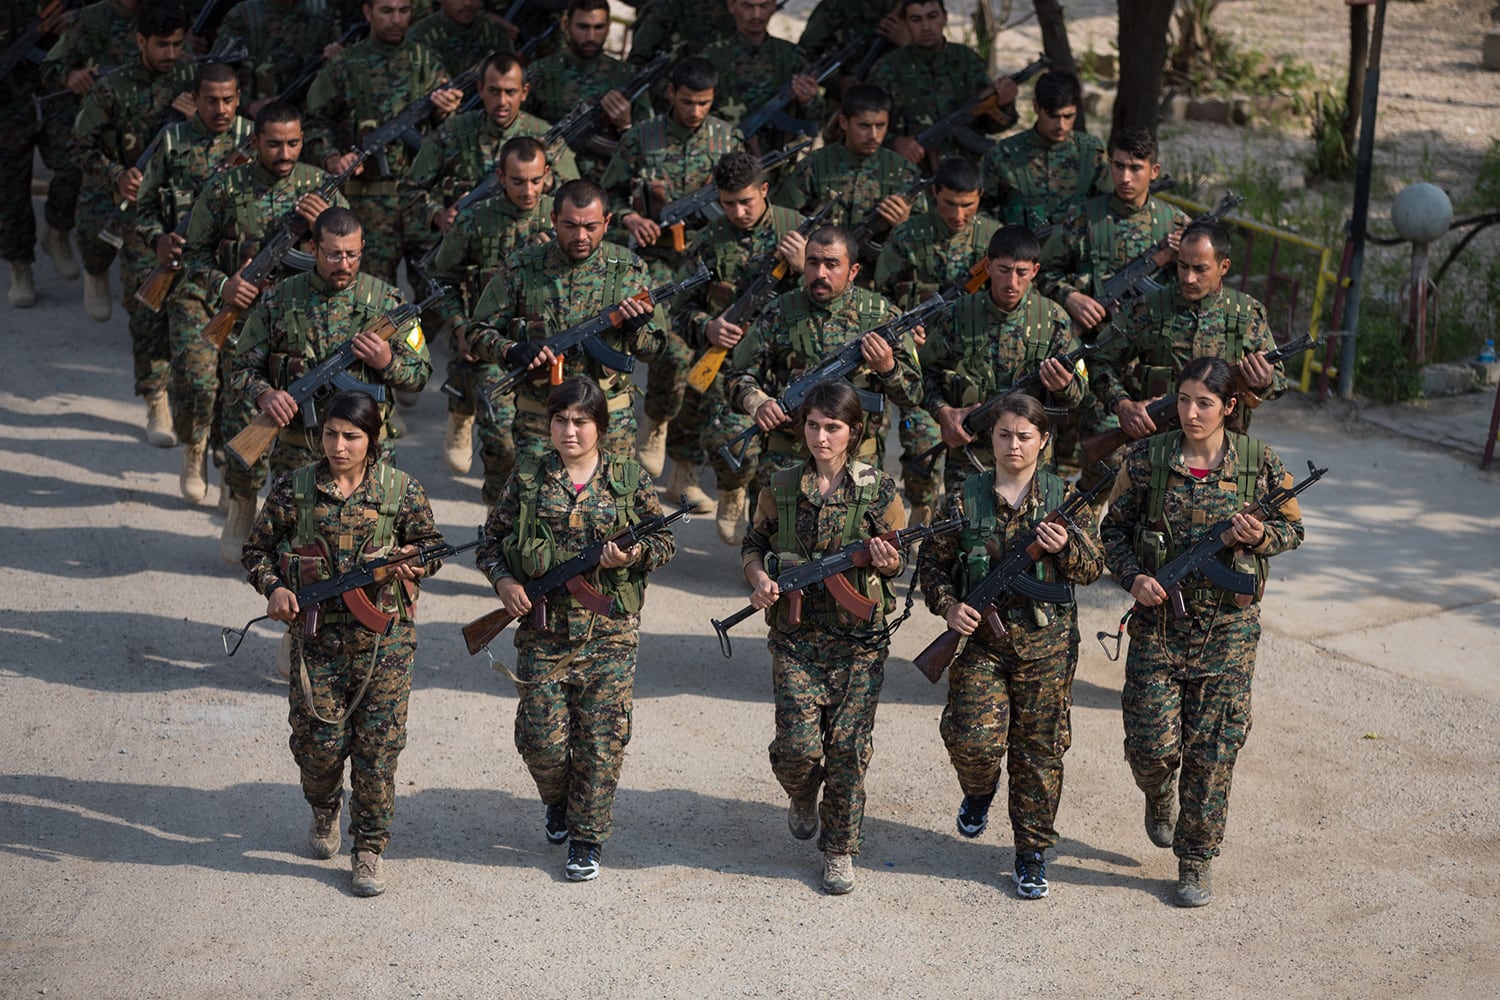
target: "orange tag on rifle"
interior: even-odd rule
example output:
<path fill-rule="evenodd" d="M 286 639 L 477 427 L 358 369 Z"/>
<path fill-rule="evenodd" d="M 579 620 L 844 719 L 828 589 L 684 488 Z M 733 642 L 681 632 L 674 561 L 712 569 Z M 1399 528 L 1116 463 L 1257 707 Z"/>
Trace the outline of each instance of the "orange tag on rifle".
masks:
<path fill-rule="evenodd" d="M 563 373 L 564 363 L 563 358 L 560 356 L 554 359 L 550 368 L 549 377 L 549 383 L 555 386 L 561 384 L 564 376 Z"/>

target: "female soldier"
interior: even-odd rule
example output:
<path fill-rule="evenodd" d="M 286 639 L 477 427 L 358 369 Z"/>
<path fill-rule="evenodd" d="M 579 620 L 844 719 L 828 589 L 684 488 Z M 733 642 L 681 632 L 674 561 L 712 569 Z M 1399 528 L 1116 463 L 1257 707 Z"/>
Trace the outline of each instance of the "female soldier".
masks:
<path fill-rule="evenodd" d="M 344 761 L 351 758 L 350 834 L 353 839 L 352 888 L 358 896 L 376 896 L 385 890 L 381 858 L 388 839 L 395 798 L 394 773 L 403 746 L 416 642 L 413 615 L 422 566 L 401 564 L 388 584 L 366 588 L 366 595 L 380 613 L 395 616 L 387 633 L 373 632 L 344 609 L 299 608 L 294 590 L 348 571 L 377 556 L 415 553 L 419 544 L 441 542 L 425 492 L 416 480 L 378 460 L 382 418 L 378 405 L 364 392 L 345 392 L 332 399 L 322 427 L 323 460 L 281 477 L 272 489 L 243 548 L 242 561 L 251 584 L 268 599 L 267 615 L 280 622 L 315 615 L 316 634 L 294 625 L 290 693 L 291 752 L 300 769 L 303 792 L 313 812 L 308 844 L 315 858 L 332 858 L 338 851 Z M 435 559 L 424 568 L 429 575 L 441 564 Z"/>
<path fill-rule="evenodd" d="M 894 545 L 872 536 L 905 527 L 905 513 L 890 476 L 851 459 L 861 440 L 864 414 L 856 392 L 845 382 L 817 386 L 807 397 L 802 410 L 803 434 L 811 456 L 804 464 L 774 473 L 771 485 L 760 492 L 751 526 L 742 544 L 742 560 L 754 607 L 771 610 L 769 646 L 772 657 L 776 734 L 769 748 L 772 770 L 790 798 L 788 824 L 794 838 L 810 839 L 821 830 L 818 845 L 826 857 L 821 886 L 832 895 L 853 890 L 852 854 L 858 853 L 865 798 L 863 780 L 873 749 L 872 732 L 889 641 L 880 631 L 893 604 L 887 580 L 902 572 L 905 556 Z M 870 568 L 846 574 L 853 587 L 877 603 L 876 619 L 868 626 L 841 609 L 825 591 L 816 595 L 798 594 L 780 602 L 774 575 L 798 562 L 807 561 L 869 536 Z"/>
<path fill-rule="evenodd" d="M 630 729 L 634 676 L 645 575 L 667 563 L 676 551 L 671 532 L 653 533 L 624 551 L 611 541 L 604 548 L 594 586 L 613 602 L 613 613 L 604 617 L 585 608 L 566 593 L 549 596 L 540 622 L 522 585 L 601 538 L 663 512 L 650 481 L 636 460 L 600 450 L 610 420 L 606 398 L 596 382 L 578 377 L 566 379 L 548 395 L 547 414 L 553 451 L 538 459 L 521 458 L 488 517 L 477 563 L 492 583 L 506 611 L 519 619 L 516 636 L 518 705 L 514 740 L 546 807 L 545 830 L 548 841 L 558 845 L 571 840 L 564 874 L 571 882 L 597 879 L 602 845 L 610 835 L 612 805 Z"/>
<path fill-rule="evenodd" d="M 1224 831 L 1233 765 L 1251 724 L 1251 682 L 1260 627 L 1257 595 L 1234 595 L 1199 578 L 1183 588 L 1187 614 L 1179 619 L 1171 613 L 1167 593 L 1151 574 L 1175 554 L 1200 540 L 1212 525 L 1232 518 L 1234 568 L 1253 572 L 1263 587 L 1266 558 L 1300 545 L 1303 529 L 1295 499 L 1262 522 L 1237 512 L 1272 489 L 1292 482 L 1274 451 L 1238 431 L 1240 403 L 1230 392 L 1231 368 L 1217 357 L 1192 360 L 1182 371 L 1176 402 L 1182 429 L 1134 443 L 1117 482 L 1114 500 L 1100 532 L 1109 569 L 1135 599 L 1122 699 L 1126 757 L 1145 796 L 1145 829 L 1156 847 L 1172 847 L 1180 862 L 1174 901 L 1181 906 L 1203 906 L 1211 900 L 1210 859 L 1218 854 Z M 1173 827 L 1174 776 L 1181 765 L 1180 814 Z"/>
<path fill-rule="evenodd" d="M 996 608 L 1005 630 L 997 637 L 983 621 L 981 609 L 963 602 L 963 596 L 989 573 L 991 562 L 1027 545 L 1032 530 L 1046 555 L 1035 566 L 1035 575 L 1045 580 L 1085 586 L 1100 577 L 1104 559 L 1089 527 L 1040 522 L 1065 502 L 1069 486 L 1037 463 L 1051 436 L 1046 410 L 1036 399 L 1019 393 L 1004 400 L 991 434 L 996 469 L 967 478 L 962 493 L 969 526 L 960 534 L 939 536 L 924 544 L 917 571 L 929 609 L 945 618 L 949 629 L 969 637 L 953 664 L 940 730 L 965 796 L 957 814 L 957 831 L 970 839 L 983 833 L 1008 749 L 1009 808 L 1015 847 L 1013 879 L 1019 897 L 1031 899 L 1048 896 L 1044 851 L 1056 845 L 1055 820 L 1063 777 L 1063 755 L 1070 745 L 1071 688 L 1077 661 L 1079 636 L 1075 603 L 1040 603 L 1011 592 Z"/>

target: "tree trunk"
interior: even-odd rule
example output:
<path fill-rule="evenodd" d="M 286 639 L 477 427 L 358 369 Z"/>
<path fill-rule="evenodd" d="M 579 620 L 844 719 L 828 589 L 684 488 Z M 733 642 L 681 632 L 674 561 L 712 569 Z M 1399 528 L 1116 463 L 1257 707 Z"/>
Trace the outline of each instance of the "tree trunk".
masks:
<path fill-rule="evenodd" d="M 1118 40 L 1120 70 L 1113 120 L 1113 133 L 1128 127 L 1143 127 L 1155 134 L 1158 124 L 1163 70 L 1168 48 L 1168 29 L 1176 0 L 1118 0 L 1119 23 Z"/>
<path fill-rule="evenodd" d="M 1348 76 L 1346 87 L 1346 115 L 1342 131 L 1345 148 L 1352 157 L 1356 142 L 1363 101 L 1364 85 L 1368 61 L 1370 40 L 1369 23 L 1369 9 L 1367 5 L 1360 4 L 1349 7 L 1350 49 Z"/>

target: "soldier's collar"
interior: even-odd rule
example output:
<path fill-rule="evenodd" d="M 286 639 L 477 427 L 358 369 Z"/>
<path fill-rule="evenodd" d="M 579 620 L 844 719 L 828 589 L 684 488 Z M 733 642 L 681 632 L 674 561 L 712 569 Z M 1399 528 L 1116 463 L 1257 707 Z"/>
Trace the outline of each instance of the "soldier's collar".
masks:
<path fill-rule="evenodd" d="M 1220 305 L 1224 298 L 1224 289 L 1223 284 L 1213 293 L 1195 302 L 1187 300 L 1182 294 L 1180 286 L 1174 286 L 1174 293 L 1175 303 L 1179 311 L 1201 312 L 1205 309 Z"/>
<path fill-rule="evenodd" d="M 1118 215 L 1128 217 L 1138 215 L 1146 212 L 1150 209 L 1152 200 L 1149 195 L 1143 204 L 1138 207 L 1129 205 L 1112 192 L 1109 197 L 1109 208 Z"/>
<path fill-rule="evenodd" d="M 669 136 L 674 138 L 683 139 L 689 138 L 706 127 L 711 119 L 707 117 L 697 128 L 691 128 L 681 123 L 669 113 L 664 116 Z"/>
<path fill-rule="evenodd" d="M 1033 126 L 1027 133 L 1029 143 L 1034 147 L 1048 150 L 1060 147 L 1065 145 L 1072 141 L 1072 136 L 1060 143 L 1055 143 L 1043 135 Z"/>

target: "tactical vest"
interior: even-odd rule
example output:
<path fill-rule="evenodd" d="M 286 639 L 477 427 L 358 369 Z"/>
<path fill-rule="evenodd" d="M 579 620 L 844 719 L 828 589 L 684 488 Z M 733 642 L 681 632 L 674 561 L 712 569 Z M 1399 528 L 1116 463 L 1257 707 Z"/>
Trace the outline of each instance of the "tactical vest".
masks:
<path fill-rule="evenodd" d="M 293 208 L 302 195 L 317 189 L 327 176 L 322 170 L 302 163 L 295 164 L 292 174 L 263 189 L 257 187 L 254 171 L 259 168 L 253 160 L 221 176 L 220 183 L 227 194 L 230 218 L 221 221 L 224 238 L 219 247 L 218 263 L 221 270 L 230 275 L 237 273 L 244 263 L 241 255 L 256 249 L 268 230 Z M 288 197 L 280 212 L 274 205 L 276 195 L 284 193 Z M 288 269 L 284 266 L 278 273 L 285 275 Z"/>
<path fill-rule="evenodd" d="M 521 289 L 521 315 L 511 320 L 511 340 L 543 339 L 551 333 L 561 332 L 561 328 L 549 331 L 547 326 L 549 302 L 548 292 L 554 287 L 542 265 L 549 245 L 540 245 L 521 252 L 514 259 Z M 595 252 L 603 266 L 603 287 L 598 301 L 600 311 L 618 303 L 624 298 L 628 282 L 633 279 L 632 252 L 615 244 L 604 242 Z M 596 380 L 608 398 L 629 391 L 630 378 L 628 374 L 603 368 L 603 374 Z M 619 334 L 615 332 L 602 335 L 608 341 L 619 341 Z"/>
<path fill-rule="evenodd" d="M 954 584 L 964 596 L 988 575 L 993 560 L 987 543 L 1001 534 L 994 488 L 994 471 L 989 470 L 967 477 L 963 487 L 964 508 L 969 524 L 960 533 Z M 1027 514 L 1027 526 L 1033 529 L 1064 501 L 1068 485 L 1053 473 L 1038 467 L 1034 474 L 1042 493 L 1042 502 Z M 1054 617 L 1053 606 L 1034 601 L 1012 594 L 1007 599 L 1008 608 L 1001 609 L 1002 616 L 1016 620 L 1020 615 L 1029 618 L 1038 627 L 1050 624 Z M 1045 556 L 1033 564 L 1032 573 L 1039 581 L 1063 583 L 1051 558 Z M 1007 553 L 1002 550 L 993 558 L 1003 558 Z"/>
<path fill-rule="evenodd" d="M 520 509 L 509 533 L 501 543 L 501 551 L 507 566 L 519 582 L 526 583 L 579 554 L 557 546 L 551 528 L 538 515 L 538 501 L 541 485 L 543 456 L 529 455 L 519 459 L 514 472 L 519 488 Z M 612 455 L 607 458 L 606 484 L 615 501 L 615 521 L 611 534 L 640 521 L 632 501 L 639 483 L 640 465 L 634 458 Z M 636 565 L 609 569 L 597 568 L 595 574 L 600 592 L 613 598 L 615 609 L 626 614 L 638 613 L 642 607 L 646 573 Z M 576 604 L 566 592 L 547 596 L 549 602 L 566 601 Z"/>
<path fill-rule="evenodd" d="M 698 257 L 710 266 L 715 278 L 707 287 L 704 298 L 712 315 L 719 315 L 733 303 L 742 284 L 750 281 L 752 264 L 758 268 L 763 255 L 755 252 L 758 239 L 767 229 L 769 238 L 764 241 L 764 255 L 774 254 L 775 247 L 786 233 L 797 230 L 803 220 L 800 214 L 768 203 L 764 228 L 758 225 L 749 231 L 736 230 L 725 218 L 713 220 L 689 249 L 689 257 Z M 681 309 L 691 308 L 686 303 Z"/>
<path fill-rule="evenodd" d="M 179 123 L 166 131 L 157 155 L 162 158 L 161 167 L 162 184 L 158 192 L 163 219 L 173 226 L 190 212 L 197 193 L 214 173 L 219 162 L 250 135 L 253 126 L 247 119 L 237 117 L 226 134 L 212 137 L 207 150 L 222 146 L 217 154 L 199 159 L 199 147 L 193 140 L 194 126 L 191 121 Z"/>
<path fill-rule="evenodd" d="M 858 327 L 836 342 L 825 344 L 817 341 L 811 319 L 813 314 L 812 301 L 804 290 L 781 297 L 780 323 L 785 331 L 790 353 L 776 361 L 783 374 L 796 371 L 812 366 L 827 353 L 838 348 L 847 341 L 882 324 L 886 318 L 888 305 L 884 298 L 855 287 L 850 289 L 844 294 L 856 297 L 854 304 Z M 838 303 L 838 311 L 844 311 L 845 305 Z"/>
<path fill-rule="evenodd" d="M 1175 287 L 1170 286 L 1151 292 L 1144 302 L 1146 320 L 1140 342 L 1144 348 L 1133 370 L 1139 380 L 1137 386 L 1132 386 L 1134 398 L 1154 398 L 1174 391 L 1182 367 L 1173 350 L 1174 322 L 1178 312 Z M 1243 354 L 1245 332 L 1251 318 L 1254 300 L 1246 294 L 1223 287 L 1226 347 L 1223 359 L 1233 365 Z"/>
<path fill-rule="evenodd" d="M 1023 135 L 1015 146 L 1006 148 L 1006 160 L 1012 168 L 1013 189 L 1017 199 L 1006 206 L 1005 223 L 1026 225 L 1033 228 L 1060 220 L 1083 204 L 1088 198 L 1089 181 L 1093 173 L 1092 162 L 1098 147 L 1097 141 L 1084 134 L 1075 133 L 1070 140 L 1076 147 L 1077 186 L 1072 196 L 1061 199 L 1049 211 L 1047 202 L 1058 193 L 1041 186 L 1031 168 L 1029 157 L 1030 135 Z"/>
<path fill-rule="evenodd" d="M 933 211 L 912 222 L 903 237 L 912 248 L 909 280 L 896 283 L 898 302 L 913 294 L 920 301 L 961 277 L 973 263 L 986 256 L 988 244 L 998 226 L 992 221 L 977 214 L 970 224 L 967 233 L 953 238 L 963 250 L 964 267 L 955 274 L 946 273 L 950 257 L 939 250 L 940 241 L 946 244 L 950 236 L 948 228 Z"/>
<path fill-rule="evenodd" d="M 805 466 L 800 465 L 776 471 L 771 477 L 771 487 L 776 506 L 778 522 L 766 568 L 773 577 L 802 563 L 836 551 L 866 536 L 865 520 L 879 492 L 880 471 L 860 461 L 850 461 L 846 470 L 854 495 L 839 535 L 825 546 L 819 546 L 819 540 L 804 539 L 797 534 L 797 511 L 802 498 L 801 481 Z M 815 595 L 804 591 L 802 620 L 847 627 L 868 624 L 857 620 L 831 598 L 825 590 Z M 895 598 L 888 581 L 875 570 L 867 567 L 847 570 L 844 575 L 854 589 L 879 605 L 885 615 L 894 610 Z M 786 620 L 789 604 L 782 599 L 766 610 L 767 625 L 785 630 L 792 627 Z"/>
<path fill-rule="evenodd" d="M 960 407 L 976 405 L 1001 390 L 990 351 L 995 333 L 989 315 L 989 292 L 981 291 L 961 299 L 955 310 L 952 329 L 957 339 L 961 357 L 956 370 L 948 376 L 944 390 L 949 406 Z M 1022 361 L 1011 374 L 1010 382 L 1014 382 L 1018 374 L 1040 364 L 1047 356 L 1052 337 L 1052 317 L 1054 313 L 1050 301 L 1034 291 L 1029 291 L 1022 306 L 1025 311 L 1021 332 L 1024 348 Z"/>
<path fill-rule="evenodd" d="M 1108 275 L 1105 270 L 1110 266 L 1108 251 L 1115 246 L 1119 223 L 1111 209 L 1109 196 L 1100 196 L 1089 200 L 1084 206 L 1089 243 L 1092 250 L 1092 279 L 1091 292 L 1099 294 Z M 1161 241 L 1172 231 L 1176 211 L 1171 206 L 1152 197 L 1148 203 L 1152 218 L 1149 238 L 1153 241 Z"/>
<path fill-rule="evenodd" d="M 307 272 L 287 279 L 279 284 L 265 297 L 266 323 L 268 331 L 278 331 L 282 349 L 270 352 L 268 359 L 269 382 L 277 388 L 283 389 L 324 359 L 314 352 L 312 324 L 304 307 L 313 272 Z M 383 314 L 390 287 L 377 278 L 361 273 L 350 290 L 357 307 L 351 319 L 351 327 L 359 328 Z M 352 367 L 354 376 L 368 382 L 379 375 L 358 362 Z M 391 405 L 389 399 L 382 406 L 383 413 L 388 413 Z"/>

